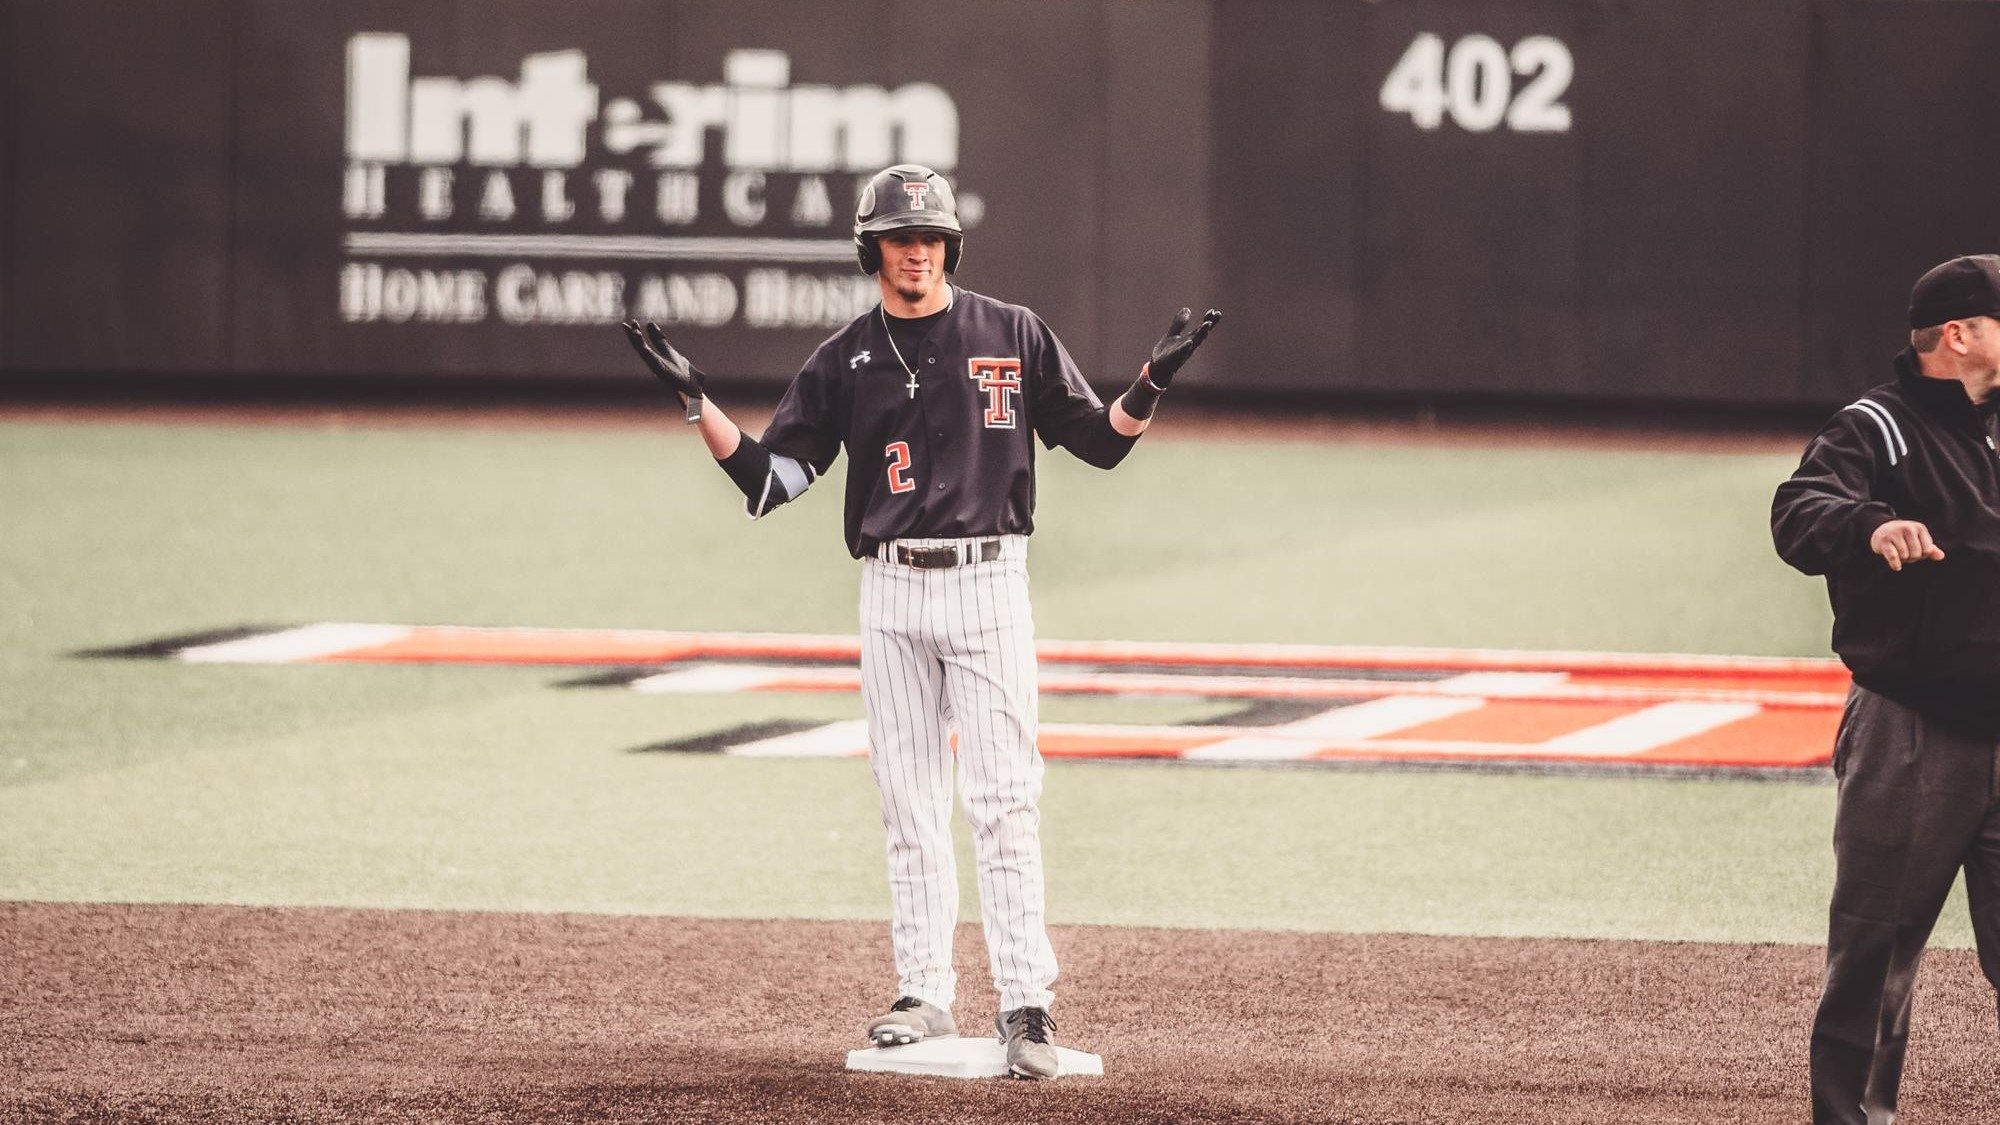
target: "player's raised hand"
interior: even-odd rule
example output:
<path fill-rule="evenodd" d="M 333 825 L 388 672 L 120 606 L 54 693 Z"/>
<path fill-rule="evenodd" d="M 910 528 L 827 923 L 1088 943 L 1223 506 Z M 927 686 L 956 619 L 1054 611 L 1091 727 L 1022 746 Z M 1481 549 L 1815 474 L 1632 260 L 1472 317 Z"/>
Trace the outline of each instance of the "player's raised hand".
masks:
<path fill-rule="evenodd" d="M 1199 323 L 1190 328 L 1192 314 L 1190 309 L 1182 307 L 1174 317 L 1166 334 L 1154 345 L 1144 375 L 1157 387 L 1163 389 L 1169 386 L 1174 376 L 1223 316 L 1218 310 L 1208 310 Z"/>
<path fill-rule="evenodd" d="M 1945 557 L 1943 552 L 1935 543 L 1926 525 L 1914 520 L 1890 520 L 1877 528 L 1871 536 L 1869 544 L 1872 551 L 1883 558 L 1892 571 L 1900 571 L 1904 564 L 1924 560 L 1940 561 Z"/>
<path fill-rule="evenodd" d="M 634 349 L 663 384 L 681 398 L 687 410 L 687 421 L 692 424 L 700 419 L 700 403 L 705 396 L 705 375 L 667 341 L 656 323 L 648 321 L 641 325 L 637 320 L 626 320 L 621 325 Z"/>

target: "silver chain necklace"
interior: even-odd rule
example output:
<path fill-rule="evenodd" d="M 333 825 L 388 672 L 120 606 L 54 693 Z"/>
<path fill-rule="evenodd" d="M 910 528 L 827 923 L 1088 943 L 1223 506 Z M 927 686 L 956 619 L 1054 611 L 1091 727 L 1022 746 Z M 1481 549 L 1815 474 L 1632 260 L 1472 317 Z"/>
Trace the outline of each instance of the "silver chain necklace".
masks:
<path fill-rule="evenodd" d="M 896 344 L 893 333 L 890 329 L 885 307 L 878 304 L 878 311 L 885 334 L 888 338 L 891 350 L 899 365 L 908 375 L 909 381 L 906 385 L 909 399 L 913 399 L 919 387 L 916 369 L 905 360 Z M 947 305 L 940 312 L 948 312 L 955 301 L 955 288 L 948 297 Z"/>

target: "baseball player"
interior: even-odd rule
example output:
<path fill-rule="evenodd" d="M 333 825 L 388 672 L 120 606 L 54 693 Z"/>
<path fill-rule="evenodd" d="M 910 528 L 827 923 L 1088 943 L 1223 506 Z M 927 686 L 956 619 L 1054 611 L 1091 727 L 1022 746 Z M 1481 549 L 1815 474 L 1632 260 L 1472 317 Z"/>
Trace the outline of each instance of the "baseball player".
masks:
<path fill-rule="evenodd" d="M 1825 575 L 1834 614 L 1833 643 L 1855 680 L 1833 749 L 1839 784 L 1834 836 L 1836 865 L 1823 986 L 1809 1045 L 1810 1084 L 1815 1125 L 1886 1125 L 1896 1118 L 1917 973 L 1927 939 L 1955 878 L 1963 869 L 1980 963 L 1989 982 L 2000 989 L 2000 454 L 2000 255 L 1953 258 L 1926 273 L 1914 286 L 1909 307 L 1910 345 L 1895 361 L 1895 377 L 1836 413 L 1809 445 L 1796 472 L 1776 490 L 1772 511 L 1773 539 L 1783 559 L 1806 574 Z"/>
<path fill-rule="evenodd" d="M 975 843 L 981 914 L 999 1009 L 996 1024 L 1013 1075 L 1044 1079 L 1058 1073 L 1051 1012 L 1057 965 L 1046 930 L 1038 804 L 1044 768 L 1037 746 L 1037 667 L 1025 559 L 1035 500 L 1034 438 L 1106 470 L 1117 465 L 1148 426 L 1161 394 L 1221 317 L 1213 309 L 1197 322 L 1182 308 L 1129 389 L 1107 409 L 1053 333 L 1033 312 L 955 286 L 964 243 L 951 186 L 928 167 L 902 163 L 874 175 L 859 198 L 853 239 L 862 269 L 877 278 L 882 301 L 820 345 L 788 388 L 761 440 L 746 435 L 706 396 L 705 377 L 650 324 L 624 323 L 631 343 L 658 377 L 679 396 L 712 455 L 746 498 L 746 514 L 755 519 L 796 498 L 848 452 L 843 528 L 850 553 L 861 561 L 862 694 L 885 831 L 898 999 L 866 1026 L 869 1038 L 883 1047 L 956 1034 L 951 943 L 958 916 L 958 884 L 949 825 L 954 770 Z"/>

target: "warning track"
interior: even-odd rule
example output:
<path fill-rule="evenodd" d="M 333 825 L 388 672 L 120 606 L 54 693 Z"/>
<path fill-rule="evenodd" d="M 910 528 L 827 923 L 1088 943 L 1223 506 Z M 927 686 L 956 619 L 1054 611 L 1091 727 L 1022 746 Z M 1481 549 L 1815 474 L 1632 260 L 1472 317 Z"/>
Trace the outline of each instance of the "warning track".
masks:
<path fill-rule="evenodd" d="M 1850 679 L 1837 661 L 1751 657 L 1332 646 L 1045 641 L 1038 646 L 1043 694 L 1191 698 L 1242 704 L 1220 720 L 1192 725 L 1043 724 L 1040 748 L 1049 757 L 1232 763 L 1547 763 L 1699 770 L 1802 771 L 1825 764 Z M 79 654 L 94 657 L 162 657 L 193 663 L 388 663 L 592 666 L 603 670 L 562 684 L 662 695 L 857 692 L 860 645 L 853 636 L 439 626 L 330 622 L 291 626 L 245 626 Z M 757 757 L 866 755 L 866 723 L 851 721 L 726 731 L 646 748 Z"/>

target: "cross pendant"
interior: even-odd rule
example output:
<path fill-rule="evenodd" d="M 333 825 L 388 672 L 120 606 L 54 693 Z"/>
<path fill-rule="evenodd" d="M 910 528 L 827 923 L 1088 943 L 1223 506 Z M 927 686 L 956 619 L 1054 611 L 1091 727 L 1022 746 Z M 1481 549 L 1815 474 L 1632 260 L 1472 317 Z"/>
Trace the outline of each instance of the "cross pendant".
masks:
<path fill-rule="evenodd" d="M 909 394 L 909 398 L 914 399 L 916 393 L 919 388 L 916 373 L 912 371 L 909 373 L 910 381 L 906 386 Z"/>

